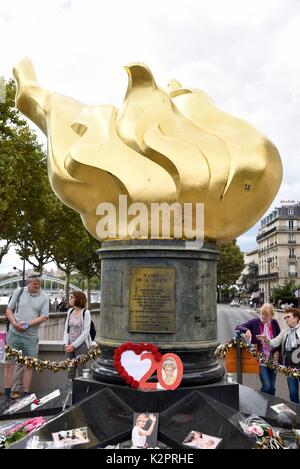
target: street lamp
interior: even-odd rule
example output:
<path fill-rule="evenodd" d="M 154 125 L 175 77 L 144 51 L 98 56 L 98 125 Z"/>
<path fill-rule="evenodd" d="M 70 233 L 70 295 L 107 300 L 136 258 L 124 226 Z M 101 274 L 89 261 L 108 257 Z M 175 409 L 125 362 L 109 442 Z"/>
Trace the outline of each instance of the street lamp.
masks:
<path fill-rule="evenodd" d="M 300 308 L 300 288 L 297 288 L 294 293 L 294 294 L 297 299 L 298 304 L 298 308 Z"/>
<path fill-rule="evenodd" d="M 25 258 L 23 261 L 23 270 L 19 269 L 18 268 L 14 266 L 13 268 L 14 270 L 18 270 L 21 274 L 22 272 L 22 285 L 20 286 L 24 287 L 25 285 Z"/>
<path fill-rule="evenodd" d="M 270 281 L 270 264 L 272 260 L 272 258 L 270 257 L 267 258 L 268 268 L 268 298 L 267 300 L 270 304 L 271 300 L 271 296 Z"/>

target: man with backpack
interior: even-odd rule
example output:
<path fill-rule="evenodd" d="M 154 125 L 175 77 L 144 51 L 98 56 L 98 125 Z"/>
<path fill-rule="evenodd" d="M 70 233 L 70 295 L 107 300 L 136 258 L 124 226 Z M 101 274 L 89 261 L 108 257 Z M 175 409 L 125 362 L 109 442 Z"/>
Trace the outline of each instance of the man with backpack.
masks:
<path fill-rule="evenodd" d="M 38 331 L 40 324 L 48 319 L 49 315 L 49 302 L 48 295 L 41 290 L 41 279 L 39 275 L 32 275 L 28 277 L 28 283 L 27 287 L 18 288 L 14 293 L 8 305 L 6 312 L 6 316 L 10 323 L 7 340 L 7 345 L 16 350 L 22 351 L 23 356 L 38 357 L 38 346 L 39 340 L 38 335 Z M 11 390 L 15 365 L 14 361 L 8 360 L 5 365 L 4 379 L 5 385 L 5 396 L 8 401 L 11 397 Z M 25 366 L 23 374 L 23 395 L 29 394 L 32 377 L 32 368 Z"/>

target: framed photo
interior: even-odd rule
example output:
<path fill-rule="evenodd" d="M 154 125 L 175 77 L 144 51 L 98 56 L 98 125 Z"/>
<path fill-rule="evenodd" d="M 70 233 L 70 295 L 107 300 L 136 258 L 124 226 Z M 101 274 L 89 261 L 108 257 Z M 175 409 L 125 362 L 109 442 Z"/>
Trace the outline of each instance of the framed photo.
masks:
<path fill-rule="evenodd" d="M 146 412 L 142 413 L 135 413 L 134 415 L 132 433 L 131 439 L 133 448 L 140 448 L 144 449 L 149 448 L 153 448 L 157 446 L 158 417 L 159 413 L 151 413 Z"/>
<path fill-rule="evenodd" d="M 56 447 L 59 448 L 82 444 L 87 443 L 90 441 L 88 437 L 88 427 L 82 427 L 74 429 L 66 430 L 62 430 L 56 433 L 52 433 L 52 437 Z"/>
<path fill-rule="evenodd" d="M 277 413 L 284 412 L 290 412 L 295 415 L 296 415 L 296 412 L 295 412 L 285 404 L 283 403 L 279 403 L 281 404 L 274 405 L 270 407 Z"/>
<path fill-rule="evenodd" d="M 205 434 L 199 431 L 192 430 L 187 436 L 182 443 L 186 446 L 197 449 L 216 449 L 219 445 L 221 443 L 222 439 Z"/>
<path fill-rule="evenodd" d="M 17 412 L 24 408 L 33 403 L 34 400 L 36 400 L 36 395 L 33 393 L 23 398 L 14 404 L 13 404 L 2 414 L 8 414 Z"/>
<path fill-rule="evenodd" d="M 162 356 L 162 360 L 160 366 L 158 370 L 158 378 L 159 382 L 157 388 L 158 389 L 173 390 L 177 388 L 182 381 L 183 371 L 183 366 L 182 362 L 178 356 L 172 353 L 168 353 Z"/>

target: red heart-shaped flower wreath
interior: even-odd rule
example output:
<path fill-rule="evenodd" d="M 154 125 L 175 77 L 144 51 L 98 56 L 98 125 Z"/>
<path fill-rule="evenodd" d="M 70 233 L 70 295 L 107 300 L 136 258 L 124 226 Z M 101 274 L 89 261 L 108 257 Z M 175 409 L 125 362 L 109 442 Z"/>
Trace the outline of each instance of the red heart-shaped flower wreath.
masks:
<path fill-rule="evenodd" d="M 159 352 L 158 347 L 150 343 L 140 343 L 136 344 L 129 342 L 123 344 L 116 349 L 114 353 L 113 358 L 114 365 L 121 378 L 125 380 L 126 383 L 135 389 L 139 387 L 139 381 L 129 374 L 124 367 L 121 362 L 121 357 L 123 352 L 129 351 L 133 351 L 136 355 L 140 355 L 144 352 L 152 353 L 156 361 L 161 361 L 162 357 L 161 353 Z"/>

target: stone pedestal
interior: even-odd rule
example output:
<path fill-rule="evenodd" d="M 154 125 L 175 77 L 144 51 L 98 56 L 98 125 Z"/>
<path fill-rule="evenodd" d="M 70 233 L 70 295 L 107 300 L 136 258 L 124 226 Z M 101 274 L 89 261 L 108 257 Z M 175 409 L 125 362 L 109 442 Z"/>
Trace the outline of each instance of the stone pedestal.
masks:
<path fill-rule="evenodd" d="M 150 342 L 158 346 L 162 353 L 171 352 L 178 354 L 183 362 L 184 370 L 182 385 L 197 385 L 220 381 L 225 369 L 214 359 L 213 353 L 217 345 L 216 300 L 216 266 L 218 252 L 213 245 L 204 245 L 200 250 L 196 243 L 179 240 L 123 240 L 103 242 L 99 253 L 101 260 L 101 292 L 100 337 L 98 341 L 103 354 L 92 366 L 95 379 L 110 383 L 118 383 L 122 382 L 113 365 L 112 357 L 115 348 L 125 342 Z"/>

